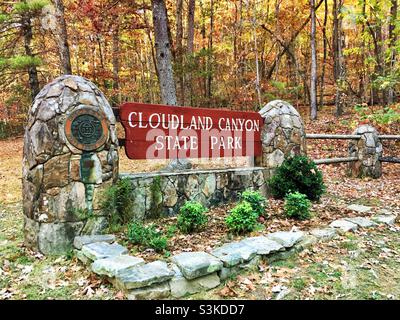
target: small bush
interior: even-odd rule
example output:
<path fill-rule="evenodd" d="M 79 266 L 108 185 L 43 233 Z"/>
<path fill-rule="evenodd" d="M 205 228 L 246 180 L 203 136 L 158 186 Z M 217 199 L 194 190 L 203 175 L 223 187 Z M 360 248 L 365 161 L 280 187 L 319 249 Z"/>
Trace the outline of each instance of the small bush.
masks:
<path fill-rule="evenodd" d="M 133 191 L 133 187 L 129 179 L 125 178 L 120 180 L 115 184 L 105 190 L 102 197 L 101 208 L 108 218 L 110 227 L 111 228 L 128 223 L 132 219 L 133 203 L 133 199 L 132 195 Z"/>
<path fill-rule="evenodd" d="M 127 236 L 128 240 L 134 244 L 144 245 L 144 246 L 152 248 L 156 251 L 159 252 L 167 248 L 168 243 L 167 242 L 167 238 L 163 236 L 161 232 L 157 231 L 154 225 L 147 226 L 147 227 L 137 222 L 133 222 L 128 225 Z"/>
<path fill-rule="evenodd" d="M 231 210 L 229 214 L 226 218 L 225 221 L 228 228 L 231 232 L 239 234 L 253 231 L 258 225 L 257 221 L 259 216 L 253 209 L 250 203 L 245 201 L 242 201 Z"/>
<path fill-rule="evenodd" d="M 256 191 L 248 190 L 246 190 L 242 192 L 241 196 L 241 200 L 248 202 L 252 207 L 253 211 L 257 213 L 258 216 L 262 216 L 265 211 L 265 206 L 267 201 L 266 198 L 261 195 L 260 192 Z"/>
<path fill-rule="evenodd" d="M 307 197 L 307 196 L 298 192 L 293 192 L 295 193 L 290 193 L 286 195 L 285 199 L 284 210 L 285 214 L 289 217 L 298 219 L 303 220 L 310 219 L 311 215 L 309 210 L 311 206 L 311 201 Z"/>
<path fill-rule="evenodd" d="M 318 200 L 325 191 L 325 187 L 321 171 L 317 169 L 316 164 L 305 156 L 296 156 L 285 159 L 281 166 L 277 168 L 275 175 L 270 178 L 268 182 L 271 192 L 274 197 L 282 199 L 289 193 L 297 191 L 306 195 L 309 200 Z"/>
<path fill-rule="evenodd" d="M 181 208 L 177 220 L 177 226 L 179 230 L 185 233 L 190 233 L 200 228 L 206 224 L 208 220 L 205 214 L 206 210 L 204 206 L 200 203 L 192 201 L 187 201 Z"/>

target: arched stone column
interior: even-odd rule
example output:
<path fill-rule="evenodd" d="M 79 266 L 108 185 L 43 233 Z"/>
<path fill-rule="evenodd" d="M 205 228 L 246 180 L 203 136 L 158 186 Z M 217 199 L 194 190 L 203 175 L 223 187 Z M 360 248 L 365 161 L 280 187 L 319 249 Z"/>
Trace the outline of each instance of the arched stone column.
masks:
<path fill-rule="evenodd" d="M 354 177 L 367 177 L 378 178 L 382 176 L 382 170 L 381 161 L 378 159 L 382 156 L 383 150 L 382 144 L 378 136 L 377 130 L 373 127 L 369 125 L 362 125 L 353 132 L 354 135 L 361 135 L 360 139 L 351 141 L 348 148 L 350 157 L 357 157 L 359 161 L 349 162 L 349 174 Z"/>
<path fill-rule="evenodd" d="M 75 235 L 100 233 L 107 223 L 107 219 L 102 214 L 99 207 L 100 196 L 103 190 L 112 184 L 118 177 L 118 142 L 115 125 L 115 118 L 111 108 L 105 97 L 95 85 L 86 79 L 76 76 L 62 76 L 47 84 L 36 97 L 29 111 L 28 124 L 25 131 L 24 140 L 23 163 L 23 208 L 25 219 L 24 228 L 26 245 L 37 249 L 45 254 L 61 254 L 69 250 Z"/>
<path fill-rule="evenodd" d="M 264 125 L 261 133 L 262 147 L 262 156 L 257 161 L 259 165 L 267 168 L 273 171 L 276 168 L 281 165 L 285 158 L 298 154 L 306 154 L 306 143 L 304 125 L 302 120 L 299 114 L 295 108 L 287 102 L 280 100 L 274 100 L 265 105 L 259 112 L 264 119 Z"/>

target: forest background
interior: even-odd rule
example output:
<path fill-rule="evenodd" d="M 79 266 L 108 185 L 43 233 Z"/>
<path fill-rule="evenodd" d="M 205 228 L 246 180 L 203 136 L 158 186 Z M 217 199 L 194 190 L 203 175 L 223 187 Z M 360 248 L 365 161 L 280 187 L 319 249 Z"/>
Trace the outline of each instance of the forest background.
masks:
<path fill-rule="evenodd" d="M 311 119 L 315 119 L 323 105 L 333 105 L 337 117 L 348 110 L 361 111 L 373 105 L 383 106 L 383 116 L 391 120 L 400 114 L 396 106 L 400 77 L 398 59 L 400 47 L 399 36 L 398 1 L 394 0 L 187 0 L 34 0 L 11 1 L 2 0 L 0 4 L 0 137 L 14 136 L 22 132 L 31 101 L 45 84 L 63 73 L 83 76 L 97 84 L 115 106 L 126 101 L 132 101 L 242 110 L 258 110 L 267 102 L 277 98 L 287 100 L 299 108 L 305 107 Z"/>

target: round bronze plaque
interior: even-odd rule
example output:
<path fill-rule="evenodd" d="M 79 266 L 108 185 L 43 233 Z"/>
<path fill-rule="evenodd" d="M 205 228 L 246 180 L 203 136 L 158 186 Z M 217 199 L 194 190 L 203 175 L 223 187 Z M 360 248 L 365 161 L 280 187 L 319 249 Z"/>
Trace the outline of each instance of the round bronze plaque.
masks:
<path fill-rule="evenodd" d="M 74 111 L 67 119 L 65 125 L 65 133 L 68 140 L 73 146 L 81 150 L 89 151 L 94 150 L 102 146 L 106 142 L 108 135 L 108 122 L 103 114 L 92 109 L 86 107 Z"/>

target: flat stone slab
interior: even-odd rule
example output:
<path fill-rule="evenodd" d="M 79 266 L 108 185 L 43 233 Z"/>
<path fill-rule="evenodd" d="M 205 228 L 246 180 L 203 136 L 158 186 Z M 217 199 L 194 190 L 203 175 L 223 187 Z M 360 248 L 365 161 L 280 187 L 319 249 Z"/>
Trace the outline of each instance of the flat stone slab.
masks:
<path fill-rule="evenodd" d="M 170 287 L 168 282 L 163 282 L 165 283 L 158 284 L 154 284 L 154 285 L 142 288 L 134 289 L 128 292 L 127 296 L 128 300 L 153 300 L 164 299 L 169 297 L 171 292 Z"/>
<path fill-rule="evenodd" d="M 90 265 L 90 264 L 92 261 L 87 257 L 83 254 L 81 250 L 74 249 L 74 253 L 78 260 L 79 260 L 85 265 Z"/>
<path fill-rule="evenodd" d="M 329 240 L 334 238 L 337 234 L 336 230 L 334 228 L 326 227 L 328 228 L 314 229 L 312 231 L 311 229 L 310 234 L 314 236 L 318 239 L 325 240 Z"/>
<path fill-rule="evenodd" d="M 394 225 L 397 217 L 394 215 L 388 215 L 384 214 L 386 215 L 377 215 L 370 218 L 377 223 L 390 225 Z"/>
<path fill-rule="evenodd" d="M 191 280 L 186 279 L 179 270 L 179 268 L 175 267 L 176 274 L 169 282 L 170 289 L 171 291 L 171 295 L 175 298 L 180 298 L 185 296 L 203 291 L 212 289 L 220 285 L 220 279 L 216 272 Z"/>
<path fill-rule="evenodd" d="M 74 242 L 73 244 L 75 248 L 81 250 L 82 246 L 85 245 L 92 243 L 100 242 L 104 242 L 111 243 L 115 241 L 115 235 L 109 234 L 105 234 L 107 235 L 90 235 L 78 236 L 74 238 Z"/>
<path fill-rule="evenodd" d="M 249 246 L 254 248 L 257 250 L 257 254 L 262 255 L 267 255 L 274 252 L 282 250 L 284 247 L 283 245 L 275 241 L 263 236 L 259 236 L 257 237 L 253 237 L 247 238 L 241 241 L 242 242 Z"/>
<path fill-rule="evenodd" d="M 343 232 L 346 232 L 353 231 L 357 230 L 358 226 L 357 224 L 351 222 L 344 219 L 334 220 L 330 225 L 330 227 L 338 229 Z"/>
<path fill-rule="evenodd" d="M 222 261 L 211 255 L 205 252 L 186 252 L 179 254 L 172 257 L 172 261 L 177 265 L 185 278 L 190 280 L 221 270 L 223 265 Z"/>
<path fill-rule="evenodd" d="M 356 204 L 352 204 L 352 205 L 347 206 L 347 209 L 361 213 L 366 213 L 372 210 L 372 207 L 361 205 Z"/>
<path fill-rule="evenodd" d="M 293 232 L 280 231 L 282 232 L 275 232 L 267 235 L 267 238 L 274 241 L 278 242 L 286 248 L 292 247 L 294 245 L 298 242 L 303 238 L 305 234 L 301 231 Z"/>
<path fill-rule="evenodd" d="M 232 242 L 234 243 L 229 243 L 222 246 L 212 251 L 211 254 L 213 255 L 222 261 L 225 267 L 231 267 L 244 262 L 251 260 L 257 253 L 257 249 L 246 244 L 242 242 Z"/>
<path fill-rule="evenodd" d="M 127 290 L 145 287 L 158 283 L 164 282 L 171 279 L 175 273 L 167 267 L 167 263 L 160 261 L 156 261 L 143 265 L 134 267 L 126 270 L 118 275 L 115 282 L 117 287 L 122 290 Z"/>
<path fill-rule="evenodd" d="M 122 272 L 126 270 L 135 266 L 142 265 L 145 263 L 143 259 L 127 255 L 118 255 L 120 256 L 115 256 L 107 258 L 94 261 L 91 266 L 92 271 L 99 275 L 106 275 L 110 277 L 114 277 L 118 275 Z"/>
<path fill-rule="evenodd" d="M 108 258 L 110 257 L 122 255 L 128 253 L 128 250 L 124 247 L 116 243 L 111 244 L 104 242 L 97 242 L 93 243 L 82 246 L 82 253 L 91 260 L 94 261 L 100 259 Z"/>
<path fill-rule="evenodd" d="M 351 218 L 348 218 L 344 219 L 352 223 L 356 224 L 360 227 L 366 228 L 376 226 L 376 223 L 367 218 L 361 217 L 355 217 Z"/>

